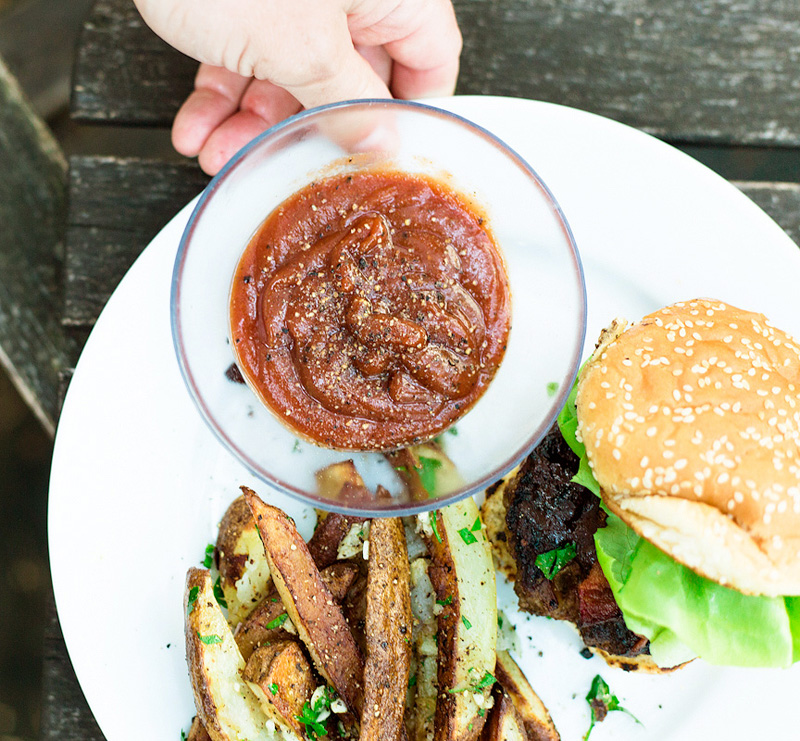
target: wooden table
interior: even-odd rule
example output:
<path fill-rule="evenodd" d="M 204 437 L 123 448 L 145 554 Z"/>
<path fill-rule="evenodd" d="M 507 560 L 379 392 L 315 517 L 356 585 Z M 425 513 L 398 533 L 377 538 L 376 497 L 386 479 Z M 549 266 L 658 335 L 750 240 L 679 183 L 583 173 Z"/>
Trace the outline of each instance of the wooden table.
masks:
<path fill-rule="evenodd" d="M 548 100 L 595 112 L 642 129 L 675 144 L 800 148 L 800 7 L 796 3 L 749 0 L 456 0 L 456 10 L 465 40 L 458 93 L 506 95 Z M 203 188 L 207 180 L 194 163 L 84 156 L 69 161 L 68 192 L 61 323 L 70 338 L 84 338 L 125 270 L 170 217 Z M 190 88 L 196 65 L 158 40 L 141 22 L 130 0 L 99 0 L 85 21 L 73 82 L 73 116 L 81 122 L 167 127 Z M 64 741 L 102 739 L 72 671 L 54 609 L 46 638 L 42 738 Z M 735 183 L 800 243 L 800 185 L 795 183 L 741 182 Z"/>

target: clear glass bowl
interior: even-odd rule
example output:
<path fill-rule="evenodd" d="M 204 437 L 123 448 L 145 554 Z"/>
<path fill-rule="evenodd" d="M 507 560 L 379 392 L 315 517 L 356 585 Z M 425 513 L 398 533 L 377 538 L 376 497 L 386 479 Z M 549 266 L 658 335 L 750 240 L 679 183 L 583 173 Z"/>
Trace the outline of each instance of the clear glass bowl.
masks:
<path fill-rule="evenodd" d="M 315 507 L 361 514 L 406 514 L 439 507 L 483 490 L 520 462 L 544 436 L 567 397 L 579 365 L 586 324 L 585 288 L 579 255 L 567 221 L 552 194 L 530 166 L 493 134 L 452 113 L 417 103 L 379 100 L 347 102 L 306 111 L 272 128 L 243 148 L 209 184 L 189 219 L 177 255 L 172 284 L 171 317 L 174 344 L 185 383 L 202 416 L 224 446 L 265 483 Z M 438 439 L 459 473 L 422 502 L 411 497 L 405 490 L 397 472 L 381 453 L 342 452 L 319 447 L 295 436 L 262 404 L 248 386 L 232 382 L 225 374 L 234 361 L 229 336 L 229 298 L 233 273 L 245 246 L 269 213 L 291 194 L 321 176 L 381 164 L 442 179 L 482 207 L 505 260 L 511 286 L 512 326 L 503 363 L 485 394 L 455 426 L 456 434 L 444 434 Z M 393 495 L 389 498 L 329 498 L 318 493 L 315 473 L 324 467 L 351 458 L 370 490 L 382 485 Z"/>

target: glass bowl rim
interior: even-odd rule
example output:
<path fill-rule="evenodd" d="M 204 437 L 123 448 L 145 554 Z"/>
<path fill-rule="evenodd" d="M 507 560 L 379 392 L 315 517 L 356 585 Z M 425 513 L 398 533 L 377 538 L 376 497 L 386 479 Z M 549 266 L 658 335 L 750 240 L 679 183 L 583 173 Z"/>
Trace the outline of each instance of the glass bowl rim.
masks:
<path fill-rule="evenodd" d="M 479 493 L 500 479 L 527 457 L 545 435 L 566 402 L 578 372 L 587 328 L 587 303 L 585 279 L 581 258 L 570 226 L 560 205 L 547 185 L 529 163 L 510 146 L 491 131 L 456 113 L 424 103 L 392 99 L 358 99 L 337 102 L 301 111 L 264 131 L 240 149 L 212 179 L 199 196 L 182 233 L 175 260 L 170 289 L 170 323 L 173 344 L 182 379 L 203 420 L 220 443 L 255 477 L 293 499 L 309 506 L 356 516 L 401 516 L 412 515 L 443 507 Z M 180 311 L 181 277 L 192 237 L 210 199 L 253 149 L 287 129 L 302 124 L 307 120 L 337 109 L 379 108 L 377 107 L 409 109 L 450 121 L 485 139 L 508 157 L 530 177 L 548 200 L 564 234 L 578 285 L 578 315 L 579 329 L 568 368 L 567 381 L 553 398 L 549 411 L 524 445 L 481 478 L 444 496 L 422 502 L 398 502 L 377 508 L 342 505 L 324 497 L 314 495 L 280 480 L 260 466 L 241 450 L 215 419 L 195 382 L 182 339 Z"/>

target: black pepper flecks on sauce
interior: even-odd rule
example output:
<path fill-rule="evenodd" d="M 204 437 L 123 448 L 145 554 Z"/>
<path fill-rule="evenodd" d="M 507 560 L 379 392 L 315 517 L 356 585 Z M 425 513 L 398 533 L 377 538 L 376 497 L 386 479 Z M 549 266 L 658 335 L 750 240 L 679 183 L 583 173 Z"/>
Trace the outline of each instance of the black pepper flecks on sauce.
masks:
<path fill-rule="evenodd" d="M 244 340 L 236 345 L 237 363 L 266 405 L 296 432 L 326 446 L 344 449 L 388 449 L 435 436 L 468 410 L 485 391 L 502 358 L 510 325 L 510 296 L 502 258 L 480 215 L 443 183 L 396 172 L 370 171 L 327 179 L 305 188 L 280 205 L 265 221 L 241 257 L 231 297 L 232 334 Z"/>

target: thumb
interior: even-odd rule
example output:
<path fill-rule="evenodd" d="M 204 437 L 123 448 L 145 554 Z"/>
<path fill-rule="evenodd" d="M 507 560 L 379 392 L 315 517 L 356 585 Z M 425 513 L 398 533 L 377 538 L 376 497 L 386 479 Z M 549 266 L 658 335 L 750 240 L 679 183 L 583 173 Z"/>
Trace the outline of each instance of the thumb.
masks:
<path fill-rule="evenodd" d="M 343 45 L 326 58 L 318 59 L 315 74 L 305 81 L 283 85 L 305 108 L 315 107 L 345 100 L 369 98 L 392 98 L 391 94 L 387 86 L 365 58 L 359 53 L 348 39 L 348 43 Z"/>

